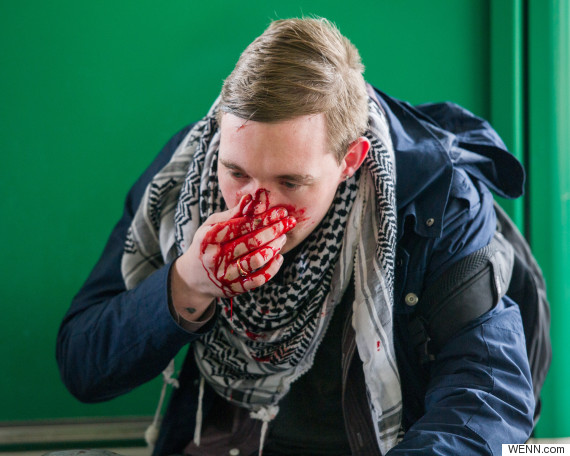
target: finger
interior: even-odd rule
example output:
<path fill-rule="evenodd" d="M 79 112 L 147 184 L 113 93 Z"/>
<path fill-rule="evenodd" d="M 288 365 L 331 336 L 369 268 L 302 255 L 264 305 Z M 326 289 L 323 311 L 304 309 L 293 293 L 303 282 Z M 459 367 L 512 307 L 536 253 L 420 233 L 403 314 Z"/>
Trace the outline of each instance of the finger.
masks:
<path fill-rule="evenodd" d="M 229 219 L 214 226 L 208 235 L 208 242 L 221 243 L 230 241 L 244 235 L 255 231 L 260 228 L 270 225 L 288 216 L 287 209 L 280 207 L 276 207 L 254 217 L 245 216 Z"/>
<path fill-rule="evenodd" d="M 296 224 L 296 219 L 288 216 L 280 221 L 251 233 L 246 234 L 223 245 L 223 255 L 226 261 L 233 260 L 261 247 L 276 239 L 294 228 Z"/>
<path fill-rule="evenodd" d="M 264 266 L 250 275 L 244 278 L 241 282 L 242 287 L 247 291 L 257 288 L 263 285 L 276 275 L 280 268 L 283 263 L 283 256 L 280 254 L 278 254 Z"/>
<path fill-rule="evenodd" d="M 247 194 L 243 196 L 242 197 L 237 205 L 238 211 L 237 209 L 236 217 L 240 217 L 241 215 L 245 215 L 245 212 L 244 212 L 253 198 L 251 194 Z"/>
<path fill-rule="evenodd" d="M 260 214 L 268 210 L 269 206 L 269 192 L 264 189 L 257 189 L 254 199 L 253 214 L 255 215 Z"/>
<path fill-rule="evenodd" d="M 242 277 L 240 269 L 247 275 L 261 268 L 277 255 L 285 243 L 287 238 L 286 235 L 282 235 L 265 246 L 247 254 L 228 264 L 227 268 L 218 268 L 218 278 L 229 281 L 233 281 Z M 224 260 L 224 266 L 226 264 Z"/>
<path fill-rule="evenodd" d="M 247 205 L 251 200 L 252 196 L 246 193 L 240 200 L 237 205 L 232 208 L 225 211 L 220 212 L 216 212 L 212 214 L 208 217 L 204 223 L 205 226 L 213 226 L 219 223 L 222 223 L 228 220 L 238 217 L 242 217 L 242 211 L 243 205 Z"/>
<path fill-rule="evenodd" d="M 206 272 L 208 279 L 219 289 L 226 295 L 227 293 L 227 287 L 225 287 L 223 283 L 214 276 L 212 269 L 206 265 L 202 259 L 202 265 L 204 268 Z"/>
<path fill-rule="evenodd" d="M 268 210 L 269 206 L 269 192 L 265 189 L 262 188 L 257 190 L 254 196 L 251 201 L 243 206 L 242 214 L 245 216 L 251 216 L 262 213 Z"/>
<path fill-rule="evenodd" d="M 228 284 L 227 287 L 226 295 L 229 297 L 244 293 L 249 290 L 246 290 L 241 282 L 242 281 L 235 281 Z"/>
<path fill-rule="evenodd" d="M 218 244 L 212 243 L 204 244 L 203 242 L 202 246 L 200 258 L 204 267 L 209 271 L 216 271 L 216 265 L 224 258 L 220 258 L 222 251 L 222 247 Z"/>

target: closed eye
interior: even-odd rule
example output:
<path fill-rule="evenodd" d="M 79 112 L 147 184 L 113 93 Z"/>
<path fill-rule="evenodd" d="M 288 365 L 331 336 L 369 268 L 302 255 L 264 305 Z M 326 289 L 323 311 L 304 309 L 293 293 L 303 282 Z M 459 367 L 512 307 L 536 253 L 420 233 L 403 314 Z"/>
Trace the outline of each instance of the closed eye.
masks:
<path fill-rule="evenodd" d="M 285 181 L 280 184 L 289 190 L 293 190 L 298 189 L 301 185 L 297 183 Z"/>
<path fill-rule="evenodd" d="M 241 172 L 237 171 L 230 171 L 230 174 L 233 178 L 238 179 L 242 179 L 247 177 L 247 175 Z"/>

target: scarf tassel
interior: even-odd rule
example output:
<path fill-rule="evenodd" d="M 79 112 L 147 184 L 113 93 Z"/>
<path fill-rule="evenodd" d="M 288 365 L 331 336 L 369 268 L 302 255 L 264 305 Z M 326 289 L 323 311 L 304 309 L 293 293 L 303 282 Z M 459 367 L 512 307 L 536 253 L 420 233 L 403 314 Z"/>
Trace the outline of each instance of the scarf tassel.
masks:
<path fill-rule="evenodd" d="M 250 417 L 254 419 L 262 420 L 262 425 L 261 429 L 259 449 L 258 456 L 262 456 L 265 441 L 268 428 L 269 422 L 273 420 L 279 411 L 279 407 L 275 405 L 268 405 L 270 406 L 263 407 L 256 411 L 250 412 Z"/>
<path fill-rule="evenodd" d="M 174 360 L 171 361 L 162 373 L 163 377 L 163 383 L 158 404 L 154 416 L 153 421 L 146 430 L 144 435 L 147 445 L 151 448 L 153 448 L 158 438 L 159 432 L 159 422 L 162 408 L 166 393 L 166 391 L 168 384 L 178 389 L 179 385 L 178 380 L 172 377 L 174 373 Z"/>
<path fill-rule="evenodd" d="M 200 446 L 201 430 L 202 426 L 203 414 L 203 407 L 204 385 L 204 377 L 200 376 L 199 390 L 198 401 L 198 405 L 196 414 L 194 436 L 193 441 L 196 446 Z"/>

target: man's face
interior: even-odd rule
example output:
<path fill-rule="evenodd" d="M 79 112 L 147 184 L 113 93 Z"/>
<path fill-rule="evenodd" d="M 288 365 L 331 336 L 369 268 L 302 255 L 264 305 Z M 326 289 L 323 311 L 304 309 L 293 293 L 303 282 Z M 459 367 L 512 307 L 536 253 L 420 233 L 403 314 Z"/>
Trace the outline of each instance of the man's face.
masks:
<path fill-rule="evenodd" d="M 221 192 L 228 208 L 234 208 L 245 194 L 255 194 L 256 190 L 263 188 L 269 191 L 270 206 L 285 206 L 291 215 L 297 219 L 297 226 L 287 234 L 288 239 L 280 253 L 285 253 L 300 244 L 316 227 L 326 214 L 334 198 L 338 185 L 344 178 L 343 172 L 346 166 L 344 161 L 339 165 L 327 146 L 326 127 L 324 114 L 302 116 L 291 120 L 275 123 L 247 121 L 227 113 L 222 116 L 221 137 L 218 164 L 218 176 Z"/>

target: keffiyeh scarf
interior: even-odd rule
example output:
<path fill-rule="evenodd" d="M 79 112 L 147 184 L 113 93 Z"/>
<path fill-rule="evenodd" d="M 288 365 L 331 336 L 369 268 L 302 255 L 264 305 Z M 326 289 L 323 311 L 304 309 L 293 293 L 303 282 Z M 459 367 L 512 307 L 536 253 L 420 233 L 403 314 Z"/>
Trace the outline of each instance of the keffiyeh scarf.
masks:
<path fill-rule="evenodd" d="M 392 312 L 396 234 L 395 185 L 394 157 L 386 119 L 376 102 L 369 100 L 369 129 L 366 134 L 372 146 L 360 171 L 339 185 L 335 198 L 325 218 L 285 263 L 279 275 L 261 287 L 230 299 L 218 299 L 219 318 L 213 330 L 193 343 L 195 358 L 202 376 L 222 397 L 251 411 L 252 416 L 267 423 L 277 413 L 280 399 L 289 391 L 291 383 L 310 369 L 335 307 L 340 302 L 353 274 L 355 282 L 355 299 L 353 305 L 353 323 L 358 351 L 363 364 L 370 409 L 380 450 L 384 454 L 397 443 L 402 411 L 400 382 L 392 339 Z M 212 214 L 226 209 L 217 181 L 217 161 L 220 133 L 216 119 L 217 101 L 205 117 L 194 125 L 163 169 L 157 173 L 148 185 L 127 235 L 122 263 L 122 272 L 127 288 L 131 289 L 153 272 L 184 253 L 190 245 L 197 229 Z"/>

